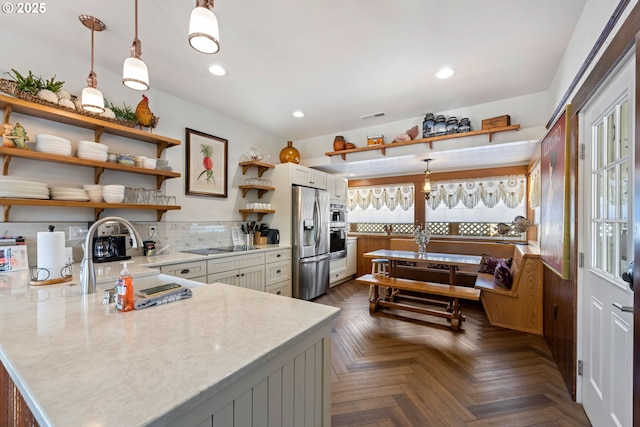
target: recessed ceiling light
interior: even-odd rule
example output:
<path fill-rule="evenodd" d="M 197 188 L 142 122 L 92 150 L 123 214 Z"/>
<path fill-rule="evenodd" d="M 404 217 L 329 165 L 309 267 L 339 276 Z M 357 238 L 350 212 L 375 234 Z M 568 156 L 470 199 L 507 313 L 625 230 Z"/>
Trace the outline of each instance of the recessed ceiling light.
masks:
<path fill-rule="evenodd" d="M 299 111 L 295 111 L 291 114 L 295 117 L 298 118 L 300 118 L 304 116 L 304 113 L 303 112 L 298 110 Z"/>
<path fill-rule="evenodd" d="M 444 79 L 449 78 L 455 74 L 456 70 L 452 68 L 446 67 L 441 69 L 435 74 L 436 77 L 440 79 Z"/>
<path fill-rule="evenodd" d="M 215 64 L 209 67 L 209 71 L 214 75 L 219 76 L 224 76 L 226 73 L 226 71 L 222 66 Z"/>

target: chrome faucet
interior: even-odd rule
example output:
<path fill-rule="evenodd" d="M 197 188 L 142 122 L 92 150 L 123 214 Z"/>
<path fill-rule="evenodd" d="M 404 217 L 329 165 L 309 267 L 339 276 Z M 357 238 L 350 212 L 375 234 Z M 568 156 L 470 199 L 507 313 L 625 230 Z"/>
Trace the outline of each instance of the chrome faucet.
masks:
<path fill-rule="evenodd" d="M 93 259 L 93 248 L 92 239 L 97 227 L 107 222 L 117 222 L 127 227 L 132 237 L 132 248 L 144 247 L 144 243 L 140 235 L 129 221 L 120 217 L 106 217 L 93 223 L 87 233 L 84 245 L 84 254 L 80 268 L 80 274 L 81 290 L 82 294 L 88 294 L 95 293 L 96 289 L 96 280 Z"/>

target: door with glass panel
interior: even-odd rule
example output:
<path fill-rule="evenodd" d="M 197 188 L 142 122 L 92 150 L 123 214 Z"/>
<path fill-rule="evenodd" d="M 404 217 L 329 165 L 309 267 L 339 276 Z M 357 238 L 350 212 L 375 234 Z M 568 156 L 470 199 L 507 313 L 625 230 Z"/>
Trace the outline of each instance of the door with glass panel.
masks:
<path fill-rule="evenodd" d="M 631 140 L 634 111 L 634 61 L 629 60 L 583 111 L 580 117 L 580 140 L 584 145 L 584 159 L 580 163 L 579 185 L 580 193 L 579 223 L 581 230 L 578 237 L 579 252 L 583 258 L 578 267 L 579 311 L 578 359 L 583 361 L 579 371 L 578 392 L 586 412 L 594 426 L 631 426 L 632 420 L 633 294 L 623 276 L 633 258 L 632 213 L 632 194 L 634 150 Z"/>

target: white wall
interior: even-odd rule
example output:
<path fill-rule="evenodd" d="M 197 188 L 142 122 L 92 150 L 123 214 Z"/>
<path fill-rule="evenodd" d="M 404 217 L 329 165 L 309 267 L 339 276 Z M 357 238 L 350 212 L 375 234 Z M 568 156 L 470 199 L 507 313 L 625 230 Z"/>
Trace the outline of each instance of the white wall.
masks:
<path fill-rule="evenodd" d="M 163 218 L 167 221 L 241 221 L 238 209 L 245 206 L 246 201 L 237 188 L 245 179 L 238 165 L 241 155 L 253 146 L 271 157 L 267 160 L 277 164 L 279 151 L 286 145 L 286 141 L 228 117 L 223 114 L 208 110 L 171 95 L 153 89 L 153 72 L 165 72 L 169 70 L 150 70 L 151 89 L 143 93 L 150 98 L 150 108 L 160 119 L 154 133 L 182 140 L 182 145 L 165 150 L 163 157 L 167 159 L 174 170 L 182 174 L 183 178 L 166 180 L 162 187 L 167 195 L 175 195 L 182 210 L 167 212 Z M 190 128 L 228 140 L 228 198 L 185 196 L 184 174 L 185 152 L 185 128 Z M 64 52 L 43 46 L 40 41 L 21 39 L 18 44 L 13 36 L 0 28 L 4 61 L 2 71 L 14 68 L 22 72 L 30 70 L 46 79 L 56 74 L 58 80 L 65 81 L 65 89 L 78 96 L 86 84 L 86 79 L 90 69 L 89 61 L 75 61 L 65 57 Z M 51 186 L 80 186 L 87 183 L 93 183 L 93 169 L 19 159 L 12 159 L 9 175 L 19 179 L 46 182 Z M 48 209 L 15 206 L 11 210 L 10 221 L 86 221 L 93 218 L 93 209 L 62 208 Z M 82 139 L 93 140 L 93 132 L 13 113 L 10 122 L 19 121 L 26 129 L 33 142 L 37 133 L 47 133 L 65 137 L 75 143 Z M 109 101 L 117 105 L 123 102 L 134 108 L 141 99 L 141 92 L 130 90 L 122 85 L 120 76 L 94 66 L 98 79 L 98 87 Z M 110 146 L 110 150 L 138 155 L 155 156 L 156 146 L 110 135 L 104 135 L 100 141 Z M 155 177 L 109 171 L 105 171 L 101 178 L 100 184 L 124 184 L 128 186 L 142 186 L 150 188 L 155 185 Z M 129 220 L 145 221 L 156 221 L 155 211 L 113 210 L 105 213 L 126 216 Z"/>
<path fill-rule="evenodd" d="M 617 6 L 620 0 L 588 0 L 585 6 L 549 89 L 549 97 L 548 114 L 549 118 L 567 90 L 571 82 L 588 55 Z M 581 80 L 585 79 L 612 39 L 638 0 L 631 0 L 620 19 L 607 39 Z"/>
<path fill-rule="evenodd" d="M 481 120 L 506 114 L 510 115 L 512 124 L 521 124 L 521 129 L 516 132 L 507 132 L 495 135 L 492 144 L 538 139 L 545 135 L 544 125 L 548 118 L 547 108 L 548 100 L 546 91 L 453 110 L 433 112 L 435 114 L 442 114 L 446 116 L 467 117 L 471 120 L 472 130 L 482 129 Z M 345 162 L 338 156 L 329 157 L 324 154 L 333 150 L 332 146 L 335 135 L 343 135 L 346 141 L 351 142 L 360 147 L 366 146 L 367 136 L 383 134 L 387 143 L 392 141 L 398 135 L 416 125 L 420 128 L 420 139 L 422 134 L 422 122 L 425 116 L 420 116 L 399 121 L 378 125 L 374 125 L 353 130 L 342 130 L 329 135 L 324 135 L 293 142 L 301 153 L 302 163 L 310 167 L 330 164 L 336 162 Z M 488 137 L 470 137 L 455 140 L 455 148 L 488 144 Z M 420 145 L 395 148 L 386 152 L 386 157 L 397 156 L 405 156 L 417 150 L 424 151 L 424 147 Z M 350 154 L 345 161 L 360 161 L 370 158 L 378 158 L 379 154 L 376 150 L 358 153 Z M 442 150 L 451 150 L 452 144 L 443 144 L 433 143 L 433 153 Z M 365 123 L 370 123 L 376 119 L 368 119 Z"/>

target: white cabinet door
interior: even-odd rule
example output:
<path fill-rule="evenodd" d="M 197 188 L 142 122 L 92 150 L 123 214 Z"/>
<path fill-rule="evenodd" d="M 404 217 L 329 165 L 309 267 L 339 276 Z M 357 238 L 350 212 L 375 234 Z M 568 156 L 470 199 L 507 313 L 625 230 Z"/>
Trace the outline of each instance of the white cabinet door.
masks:
<path fill-rule="evenodd" d="M 346 203 L 347 197 L 347 189 L 348 183 L 347 179 L 340 177 L 335 177 L 335 194 L 334 198 L 342 202 Z"/>
<path fill-rule="evenodd" d="M 183 263 L 166 265 L 160 266 L 160 273 L 191 280 L 197 280 L 202 278 L 206 279 L 207 269 L 206 261 L 202 260 L 202 261 L 185 262 Z"/>
<path fill-rule="evenodd" d="M 228 271 L 210 274 L 207 275 L 207 283 L 218 283 L 216 282 L 224 283 L 230 285 L 236 286 L 240 286 L 240 275 L 239 270 L 230 270 Z"/>
<path fill-rule="evenodd" d="M 261 291 L 265 291 L 264 274 L 264 266 L 262 265 L 226 271 L 207 275 L 207 283 L 214 283 L 219 282 L 227 284 Z"/>
<path fill-rule="evenodd" d="M 330 262 L 330 276 L 329 280 L 330 282 L 330 286 L 341 282 L 347 277 L 347 273 L 346 256 L 341 258 L 333 259 Z"/>
<path fill-rule="evenodd" d="M 293 167 L 291 181 L 292 179 L 292 184 L 307 186 L 320 189 L 327 189 L 327 175 L 325 172 L 319 171 L 313 169 L 298 165 Z"/>
<path fill-rule="evenodd" d="M 327 189 L 329 192 L 330 200 L 333 202 L 346 203 L 347 197 L 347 187 L 348 183 L 347 179 L 329 174 L 326 174 L 326 181 Z"/>
<path fill-rule="evenodd" d="M 357 275 L 357 238 L 347 238 L 347 250 L 346 263 L 347 275 Z"/>
<path fill-rule="evenodd" d="M 239 270 L 240 277 L 239 286 L 245 288 L 257 290 L 263 292 L 265 291 L 265 269 L 263 264 L 259 266 L 255 266 L 242 269 Z"/>

